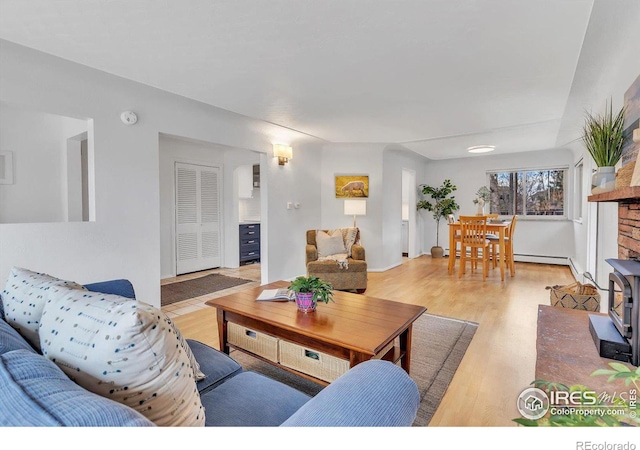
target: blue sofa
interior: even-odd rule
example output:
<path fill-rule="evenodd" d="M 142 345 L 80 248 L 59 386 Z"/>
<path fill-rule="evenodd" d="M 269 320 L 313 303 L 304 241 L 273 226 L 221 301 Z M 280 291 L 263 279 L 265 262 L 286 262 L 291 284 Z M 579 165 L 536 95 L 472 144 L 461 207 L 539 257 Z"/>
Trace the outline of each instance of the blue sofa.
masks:
<path fill-rule="evenodd" d="M 414 420 L 421 400 L 415 382 L 398 366 L 386 361 L 374 360 L 362 363 L 351 369 L 312 398 L 295 389 L 257 373 L 243 370 L 239 364 L 227 355 L 198 341 L 186 339 L 206 378 L 196 382 L 206 417 L 206 426 L 285 427 L 303 426 L 368 427 L 411 426 Z M 73 382 L 52 362 L 35 349 L 4 320 L 4 312 L 0 311 L 0 426 L 155 426 L 149 420 L 129 407 L 87 391 Z M 85 285 L 91 291 L 135 298 L 133 286 L 125 279 Z"/>

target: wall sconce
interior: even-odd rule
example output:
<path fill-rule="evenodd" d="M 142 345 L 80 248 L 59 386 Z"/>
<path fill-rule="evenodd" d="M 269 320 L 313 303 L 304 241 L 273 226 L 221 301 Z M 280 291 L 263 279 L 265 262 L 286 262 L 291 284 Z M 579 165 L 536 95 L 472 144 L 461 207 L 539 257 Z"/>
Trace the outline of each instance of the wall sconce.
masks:
<path fill-rule="evenodd" d="M 354 227 L 356 227 L 356 216 L 361 215 L 366 215 L 366 200 L 358 200 L 352 199 L 354 200 L 344 200 L 344 215 L 353 215 L 354 219 Z"/>
<path fill-rule="evenodd" d="M 638 129 L 633 130 L 633 141 L 636 143 L 640 143 L 640 128 L 636 128 Z"/>
<path fill-rule="evenodd" d="M 292 157 L 292 147 L 280 144 L 273 144 L 273 155 L 278 158 L 279 165 L 285 165 Z"/>

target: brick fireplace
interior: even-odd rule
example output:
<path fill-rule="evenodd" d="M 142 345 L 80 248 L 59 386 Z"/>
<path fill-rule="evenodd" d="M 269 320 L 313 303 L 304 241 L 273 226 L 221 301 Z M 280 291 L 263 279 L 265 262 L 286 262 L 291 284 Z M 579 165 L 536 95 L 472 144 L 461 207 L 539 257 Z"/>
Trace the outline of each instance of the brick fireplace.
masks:
<path fill-rule="evenodd" d="M 589 196 L 588 200 L 591 202 L 618 202 L 618 259 L 625 259 L 640 258 L 640 186 L 634 186 L 615 190 L 615 191 Z"/>
<path fill-rule="evenodd" d="M 640 198 L 633 201 L 623 201 L 619 202 L 618 211 L 618 258 L 625 259 L 640 258 Z"/>

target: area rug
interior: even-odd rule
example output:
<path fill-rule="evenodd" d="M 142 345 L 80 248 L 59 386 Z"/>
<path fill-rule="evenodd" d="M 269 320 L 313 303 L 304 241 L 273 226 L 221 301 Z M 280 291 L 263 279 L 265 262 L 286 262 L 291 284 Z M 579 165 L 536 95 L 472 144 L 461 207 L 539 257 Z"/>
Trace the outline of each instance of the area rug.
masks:
<path fill-rule="evenodd" d="M 427 426 L 432 418 L 456 371 L 477 329 L 478 324 L 424 313 L 415 323 L 414 321 L 412 341 L 411 376 L 417 384 L 421 398 L 420 406 L 413 426 Z M 232 350 L 230 354 L 244 369 L 258 372 L 289 385 L 312 396 L 316 395 L 321 390 L 322 386 L 292 374 L 284 370 L 259 360 L 239 351 Z"/>
<path fill-rule="evenodd" d="M 210 274 L 190 280 L 168 284 L 161 286 L 161 306 L 166 306 L 181 301 L 197 297 L 240 285 L 253 281 L 219 274 Z"/>

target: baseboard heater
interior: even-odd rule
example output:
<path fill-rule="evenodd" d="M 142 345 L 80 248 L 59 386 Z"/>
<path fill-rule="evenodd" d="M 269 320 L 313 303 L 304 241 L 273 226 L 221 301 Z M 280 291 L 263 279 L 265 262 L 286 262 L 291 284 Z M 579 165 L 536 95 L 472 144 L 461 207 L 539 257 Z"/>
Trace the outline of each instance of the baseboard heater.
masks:
<path fill-rule="evenodd" d="M 530 254 L 515 253 L 514 258 L 516 262 L 527 262 L 547 264 L 570 265 L 569 262 L 570 258 L 565 256 L 534 255 Z M 450 254 L 449 248 L 445 249 L 446 255 L 447 258 Z M 467 256 L 471 253 L 467 252 Z"/>

